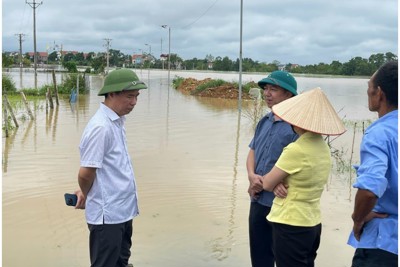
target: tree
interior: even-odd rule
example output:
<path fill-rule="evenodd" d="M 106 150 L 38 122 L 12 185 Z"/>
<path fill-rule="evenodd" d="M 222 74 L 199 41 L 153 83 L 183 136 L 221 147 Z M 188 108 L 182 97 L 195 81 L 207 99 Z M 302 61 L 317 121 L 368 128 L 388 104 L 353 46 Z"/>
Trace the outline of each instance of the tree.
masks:
<path fill-rule="evenodd" d="M 57 53 L 58 52 L 54 51 L 48 55 L 48 59 L 49 63 L 53 63 L 57 61 L 58 60 Z"/>
<path fill-rule="evenodd" d="M 183 61 L 182 58 L 181 58 L 176 54 L 172 54 L 170 55 L 171 67 L 173 69 L 179 69 Z"/>
<path fill-rule="evenodd" d="M 9 55 L 5 53 L 2 53 L 2 67 L 9 67 L 14 64 L 14 58 Z"/>
<path fill-rule="evenodd" d="M 91 60 L 91 65 L 94 70 L 94 72 L 98 73 L 103 72 L 104 72 L 105 68 L 105 58 L 102 54 L 101 56 L 96 57 Z"/>
<path fill-rule="evenodd" d="M 64 61 L 62 64 L 62 65 L 66 70 L 67 68 L 67 71 L 71 73 L 75 73 L 78 72 L 77 69 L 77 65 L 75 61 Z"/>
<path fill-rule="evenodd" d="M 118 50 L 110 49 L 109 52 L 109 62 L 110 66 L 114 66 L 121 67 L 124 62 L 124 55 Z"/>
<path fill-rule="evenodd" d="M 84 53 L 82 52 L 78 53 L 74 56 L 74 59 L 78 64 L 83 65 L 87 65 L 87 64 L 84 57 Z"/>
<path fill-rule="evenodd" d="M 396 61 L 398 58 L 396 55 L 390 52 L 386 52 L 388 53 L 385 53 L 386 61 Z"/>
<path fill-rule="evenodd" d="M 65 54 L 63 58 L 63 62 L 67 62 L 70 61 L 75 60 L 75 57 L 73 53 L 68 53 L 66 54 Z"/>

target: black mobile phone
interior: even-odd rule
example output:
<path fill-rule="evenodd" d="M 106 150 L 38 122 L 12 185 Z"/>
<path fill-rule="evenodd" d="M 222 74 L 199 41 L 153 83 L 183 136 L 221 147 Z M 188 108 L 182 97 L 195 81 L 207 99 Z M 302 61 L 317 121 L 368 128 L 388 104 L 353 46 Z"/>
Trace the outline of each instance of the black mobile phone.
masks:
<path fill-rule="evenodd" d="M 69 206 L 76 206 L 77 202 L 77 195 L 75 194 L 65 193 L 64 196 L 66 205 Z"/>

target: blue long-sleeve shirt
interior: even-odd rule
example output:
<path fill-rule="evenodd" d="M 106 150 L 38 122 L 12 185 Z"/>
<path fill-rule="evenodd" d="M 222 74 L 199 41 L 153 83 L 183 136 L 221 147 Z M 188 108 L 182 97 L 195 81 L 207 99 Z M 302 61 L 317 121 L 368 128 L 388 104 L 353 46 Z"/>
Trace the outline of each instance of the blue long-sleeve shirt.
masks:
<path fill-rule="evenodd" d="M 366 131 L 361 144 L 360 155 L 361 163 L 357 170 L 357 180 L 353 187 L 370 191 L 378 197 L 377 203 L 373 209 L 375 212 L 388 214 L 388 218 L 376 218 L 365 224 L 359 243 L 354 237 L 353 231 L 349 236 L 348 244 L 356 248 L 360 248 L 381 249 L 398 255 L 398 109 L 385 115 L 370 125 Z"/>

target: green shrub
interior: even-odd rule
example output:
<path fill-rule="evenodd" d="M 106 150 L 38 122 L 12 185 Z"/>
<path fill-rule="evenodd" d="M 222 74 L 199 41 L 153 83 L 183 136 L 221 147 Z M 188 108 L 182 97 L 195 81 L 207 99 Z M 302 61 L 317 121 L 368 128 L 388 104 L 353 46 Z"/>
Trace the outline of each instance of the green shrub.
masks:
<path fill-rule="evenodd" d="M 68 74 L 63 83 L 58 86 L 58 93 L 61 94 L 71 94 L 72 90 L 75 89 L 76 89 L 76 85 L 77 77 L 78 74 L 74 73 L 72 74 Z M 85 93 L 85 81 L 83 75 L 79 75 L 79 93 Z"/>
<path fill-rule="evenodd" d="M 253 88 L 259 88 L 258 84 L 256 82 L 252 81 L 250 82 L 249 82 L 243 85 L 242 87 L 244 92 L 249 93 L 250 89 Z"/>
<path fill-rule="evenodd" d="M 6 93 L 15 93 L 17 90 L 15 83 L 9 75 L 5 74 L 3 74 L 2 77 L 2 90 L 3 94 Z"/>
<path fill-rule="evenodd" d="M 185 79 L 183 77 L 175 76 L 173 80 L 172 81 L 173 86 L 175 89 L 179 87 Z"/>

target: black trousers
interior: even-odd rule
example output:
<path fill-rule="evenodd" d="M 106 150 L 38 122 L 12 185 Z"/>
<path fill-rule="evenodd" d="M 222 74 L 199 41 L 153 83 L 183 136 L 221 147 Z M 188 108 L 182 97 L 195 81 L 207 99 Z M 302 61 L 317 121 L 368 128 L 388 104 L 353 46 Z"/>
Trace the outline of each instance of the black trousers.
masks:
<path fill-rule="evenodd" d="M 131 237 L 133 229 L 132 224 L 132 220 L 118 224 L 112 224 L 94 225 L 88 224 L 90 235 L 89 239 L 91 267 L 125 267 L 128 265 L 128 261 L 131 254 L 130 250 L 132 243 Z"/>
<path fill-rule="evenodd" d="M 276 223 L 272 223 L 274 251 L 277 267 L 314 267 L 314 263 L 320 243 L 321 229 L 322 229 L 321 224 L 311 227 L 302 227 Z"/>
<path fill-rule="evenodd" d="M 362 249 L 358 248 L 360 249 L 356 249 L 355 254 L 352 261 L 352 267 L 398 267 L 398 255 L 379 249 Z"/>
<path fill-rule="evenodd" d="M 250 208 L 249 221 L 249 234 L 250 252 L 252 267 L 274 267 L 274 256 L 272 246 L 272 227 L 271 223 L 267 221 L 266 217 L 269 213 L 271 208 L 260 204 L 256 202 L 251 202 Z"/>

